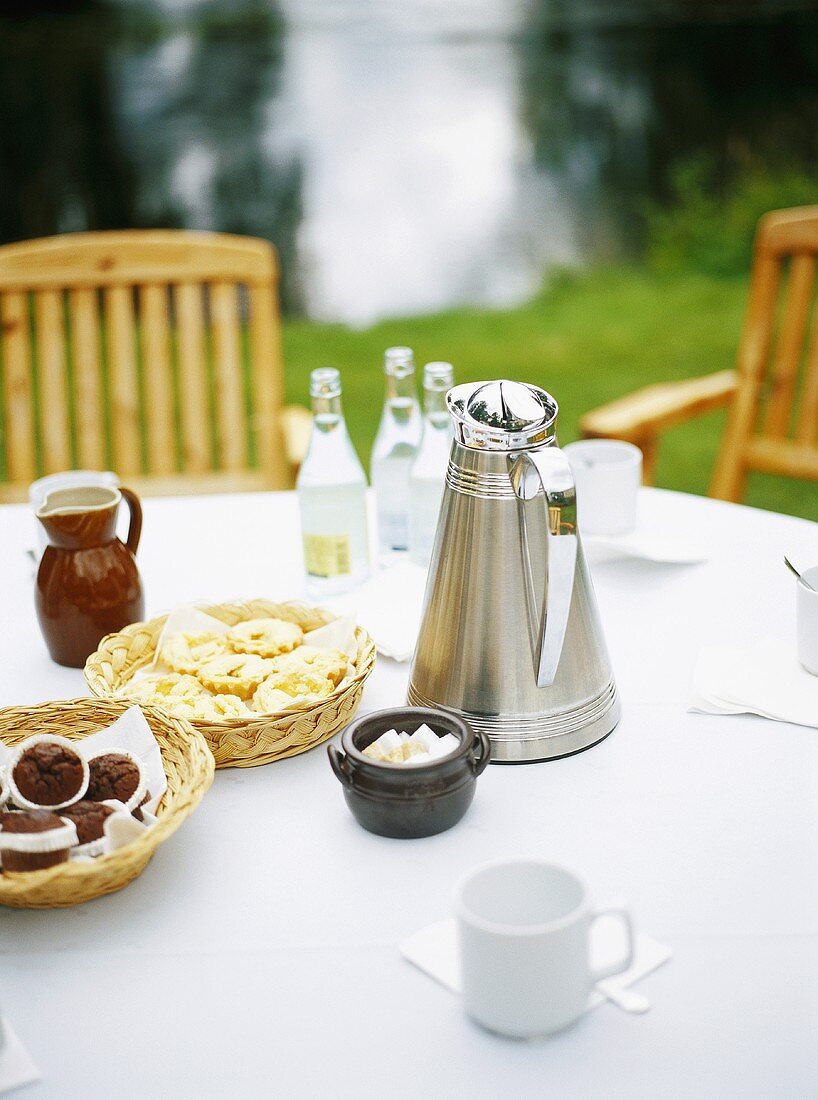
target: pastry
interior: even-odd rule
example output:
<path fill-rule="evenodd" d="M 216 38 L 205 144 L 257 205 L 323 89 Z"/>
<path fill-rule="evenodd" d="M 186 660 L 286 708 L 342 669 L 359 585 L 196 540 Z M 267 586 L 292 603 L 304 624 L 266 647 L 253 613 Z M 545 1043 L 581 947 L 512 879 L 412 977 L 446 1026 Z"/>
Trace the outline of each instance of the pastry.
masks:
<path fill-rule="evenodd" d="M 258 689 L 253 698 L 254 709 L 263 712 L 281 709 L 281 695 L 286 696 L 289 705 L 298 702 L 312 702 L 329 697 L 334 689 L 332 682 L 324 676 L 305 667 L 271 673 Z"/>
<path fill-rule="evenodd" d="M 153 705 L 163 705 L 168 698 L 192 698 L 206 693 L 206 689 L 194 675 L 173 673 L 154 673 L 132 680 L 122 689 L 121 694 L 126 695 L 130 698 Z"/>
<path fill-rule="evenodd" d="M 12 800 L 16 806 L 28 809 L 59 809 L 82 797 L 87 787 L 89 774 L 88 764 L 68 739 L 46 734 L 29 738 L 21 744 L 9 762 L 7 777 Z"/>
<path fill-rule="evenodd" d="M 251 712 L 245 701 L 236 695 L 223 693 L 214 695 L 204 694 L 191 702 L 191 717 L 200 720 L 217 722 L 239 718 L 246 718 L 250 716 Z"/>
<path fill-rule="evenodd" d="M 318 674 L 328 679 L 335 688 L 347 674 L 348 659 L 342 651 L 327 647 L 320 647 L 304 644 L 287 654 L 275 659 L 273 670 L 285 672 L 307 670 Z"/>
<path fill-rule="evenodd" d="M 198 677 L 204 685 L 216 694 L 229 694 L 236 695 L 243 699 L 248 699 L 272 669 L 272 661 L 253 654 L 243 654 L 227 653 L 219 656 L 205 664 L 198 670 Z"/>
<path fill-rule="evenodd" d="M 133 754 L 122 751 L 100 753 L 89 760 L 90 774 L 86 796 L 88 800 L 99 802 L 110 799 L 120 801 L 129 811 L 140 804 L 145 792 L 145 780 L 141 762 Z"/>
<path fill-rule="evenodd" d="M 253 706 L 256 711 L 267 713 L 279 711 L 297 703 L 315 702 L 330 696 L 347 673 L 347 658 L 341 651 L 327 647 L 317 647 L 306 644 L 299 646 L 291 652 L 272 659 L 272 672 L 258 688 L 253 698 Z"/>
<path fill-rule="evenodd" d="M 271 714 L 283 711 L 293 706 L 296 701 L 294 697 L 281 690 L 272 682 L 264 681 L 255 692 L 252 701 L 253 711 L 260 713 Z"/>
<path fill-rule="evenodd" d="M 22 810 L 0 812 L 0 858 L 4 872 L 32 871 L 46 868 L 67 861 L 70 849 L 77 845 L 77 831 L 74 824 L 47 810 Z"/>
<path fill-rule="evenodd" d="M 291 651 L 303 642 L 303 632 L 298 625 L 288 621 L 274 618 L 260 618 L 239 623 L 228 632 L 227 639 L 230 646 L 236 652 L 254 654 L 264 657 L 272 657 Z"/>
<path fill-rule="evenodd" d="M 226 636 L 212 633 L 193 634 L 181 633 L 171 637 L 164 643 L 160 655 L 161 661 L 174 671 L 181 674 L 196 675 L 201 666 L 224 653 L 227 647 Z"/>
<path fill-rule="evenodd" d="M 178 718 L 189 720 L 194 716 L 194 705 L 197 698 L 209 698 L 209 692 L 200 684 L 201 691 L 199 697 L 169 695 L 157 696 L 152 700 L 153 705 L 160 706 L 167 712 Z"/>

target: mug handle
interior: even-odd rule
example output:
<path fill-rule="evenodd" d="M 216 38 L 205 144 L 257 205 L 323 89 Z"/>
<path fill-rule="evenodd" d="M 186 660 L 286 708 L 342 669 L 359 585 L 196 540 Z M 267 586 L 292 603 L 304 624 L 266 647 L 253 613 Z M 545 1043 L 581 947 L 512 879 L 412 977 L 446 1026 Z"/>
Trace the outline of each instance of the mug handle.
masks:
<path fill-rule="evenodd" d="M 596 911 L 591 918 L 592 924 L 602 916 L 614 916 L 619 917 L 625 929 L 627 937 L 627 947 L 625 957 L 621 960 L 600 968 L 592 969 L 591 973 L 593 985 L 604 979 L 628 970 L 633 964 L 635 953 L 635 934 L 631 915 L 628 909 L 621 905 L 613 905 Z"/>
<path fill-rule="evenodd" d="M 335 746 L 331 744 L 327 748 L 327 752 L 331 766 L 340 782 L 345 786 L 351 786 L 352 780 L 348 770 L 348 764 L 346 756 L 338 750 Z"/>
<path fill-rule="evenodd" d="M 139 499 L 134 492 L 127 488 L 121 486 L 119 490 L 129 509 L 130 519 L 126 544 L 131 553 L 135 555 L 140 540 L 142 525 L 142 511 Z"/>
<path fill-rule="evenodd" d="M 472 748 L 471 759 L 471 768 L 472 772 L 475 777 L 479 776 L 485 769 L 490 761 L 491 745 L 487 734 L 481 730 L 475 730 L 475 743 Z"/>

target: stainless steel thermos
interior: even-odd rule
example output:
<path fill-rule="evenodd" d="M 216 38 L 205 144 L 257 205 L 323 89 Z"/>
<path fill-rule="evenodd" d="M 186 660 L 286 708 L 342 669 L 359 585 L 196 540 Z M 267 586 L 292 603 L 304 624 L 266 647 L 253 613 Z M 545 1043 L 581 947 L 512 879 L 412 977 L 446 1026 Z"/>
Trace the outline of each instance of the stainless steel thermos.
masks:
<path fill-rule="evenodd" d="M 454 436 L 428 580 L 423 615 L 411 672 L 408 702 L 421 706 L 443 706 L 490 736 L 493 762 L 537 761 L 570 754 L 592 746 L 608 735 L 619 721 L 620 706 L 576 523 L 576 496 L 569 463 L 555 441 L 557 403 L 544 389 L 509 380 L 457 385 L 446 398 L 454 424 Z"/>

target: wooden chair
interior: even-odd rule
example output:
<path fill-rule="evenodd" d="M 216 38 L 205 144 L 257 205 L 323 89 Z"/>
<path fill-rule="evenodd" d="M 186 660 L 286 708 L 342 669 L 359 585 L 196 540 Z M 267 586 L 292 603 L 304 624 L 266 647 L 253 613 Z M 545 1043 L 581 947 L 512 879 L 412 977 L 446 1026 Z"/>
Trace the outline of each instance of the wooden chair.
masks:
<path fill-rule="evenodd" d="M 650 386 L 590 412 L 580 419 L 580 431 L 587 438 L 621 438 L 638 444 L 645 454 L 645 482 L 652 482 L 658 439 L 667 429 L 716 408 L 729 404 L 728 418 L 709 493 L 723 500 L 740 501 L 751 470 L 818 480 L 818 324 L 812 324 L 818 239 L 818 206 L 770 212 L 760 220 L 756 234 L 747 310 L 735 368 L 701 378 Z"/>
<path fill-rule="evenodd" d="M 274 250 L 267 242 L 232 235 L 168 230 L 70 234 L 0 247 L 0 369 L 3 383 L 0 447 L 0 500 L 25 499 L 28 484 L 40 475 L 70 468 L 114 469 L 127 484 L 147 493 L 199 492 L 291 488 L 295 466 L 304 453 L 310 418 L 306 409 L 282 407 L 282 367 L 276 293 L 277 267 Z"/>

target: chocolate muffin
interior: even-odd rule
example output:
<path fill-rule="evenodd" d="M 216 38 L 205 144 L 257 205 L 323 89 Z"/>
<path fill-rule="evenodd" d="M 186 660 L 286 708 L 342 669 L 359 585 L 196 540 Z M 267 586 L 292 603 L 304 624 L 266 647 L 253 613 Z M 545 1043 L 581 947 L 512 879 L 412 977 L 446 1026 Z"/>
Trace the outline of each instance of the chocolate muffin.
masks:
<path fill-rule="evenodd" d="M 84 845 L 104 837 L 104 821 L 116 810 L 111 806 L 88 799 L 83 799 L 65 808 L 61 815 L 74 823 L 76 827 L 79 845 Z"/>
<path fill-rule="evenodd" d="M 9 774 L 12 797 L 15 803 L 29 809 L 40 808 L 57 809 L 81 798 L 85 791 L 88 775 L 88 768 L 83 758 L 66 739 L 44 735 L 29 739 L 21 745 L 16 758 L 12 763 Z"/>
<path fill-rule="evenodd" d="M 40 870 L 67 861 L 69 856 L 69 849 L 77 844 L 77 831 L 73 822 L 65 821 L 55 813 L 44 810 L 21 810 L 0 812 L 0 856 L 4 872 Z"/>
<path fill-rule="evenodd" d="M 111 752 L 92 758 L 89 762 L 90 775 L 86 798 L 93 801 L 102 801 L 108 799 L 118 800 L 131 809 L 142 799 L 143 783 L 142 771 L 138 762 L 127 753 Z"/>

